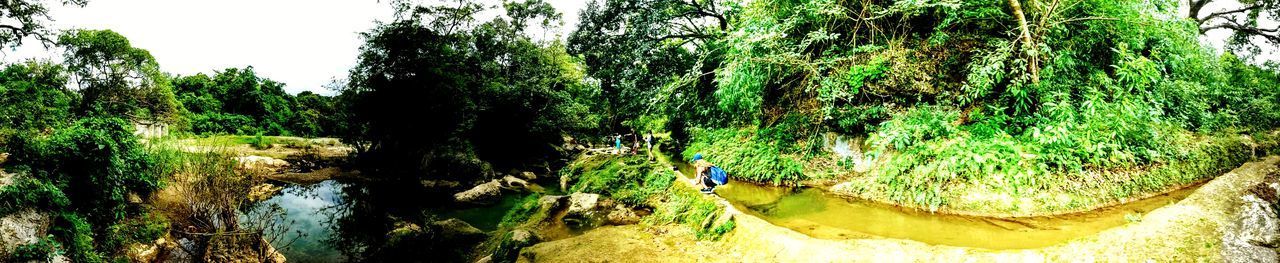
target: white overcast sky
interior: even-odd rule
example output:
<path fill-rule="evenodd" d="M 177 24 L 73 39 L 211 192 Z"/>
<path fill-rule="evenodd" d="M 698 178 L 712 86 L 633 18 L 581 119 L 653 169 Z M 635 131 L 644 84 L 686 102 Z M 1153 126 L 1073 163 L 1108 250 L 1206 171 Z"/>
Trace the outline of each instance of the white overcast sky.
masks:
<path fill-rule="evenodd" d="M 149 50 L 166 72 L 181 75 L 209 73 L 231 67 L 253 66 L 259 75 L 284 83 L 288 92 L 295 93 L 307 90 L 323 94 L 333 94 L 324 88 L 332 79 L 345 77 L 349 68 L 354 65 L 362 39 L 357 35 L 372 28 L 375 20 L 388 21 L 394 14 L 387 0 L 230 0 L 208 1 L 185 0 L 90 0 L 86 8 L 52 6 L 53 28 L 111 29 L 130 39 L 133 46 Z M 564 16 L 564 27 L 550 32 L 551 37 L 564 35 L 576 25 L 579 11 L 588 0 L 549 0 Z M 32 58 L 56 58 L 59 51 L 46 50 L 33 40 L 16 50 L 4 50 L 2 61 L 11 62 Z M 1225 37 L 1225 31 L 1210 32 L 1210 38 L 1220 39 Z M 1275 47 L 1266 58 L 1276 59 Z M 495 4 L 499 0 L 484 0 Z"/>
<path fill-rule="evenodd" d="M 355 63 L 362 40 L 357 34 L 372 29 L 375 20 L 389 21 L 394 13 L 388 0 L 232 0 L 206 1 L 184 0 L 90 0 L 86 7 L 50 6 L 54 29 L 110 29 L 127 37 L 133 46 L 149 50 L 164 71 L 180 75 L 191 75 L 234 67 L 252 66 L 259 75 L 284 83 L 288 92 L 295 93 L 307 90 L 323 94 L 333 94 L 323 87 L 335 78 L 344 78 Z M 35 41 L 28 40 L 26 45 L 15 50 L 4 50 L 3 61 L 11 62 L 34 58 L 58 59 L 59 50 L 46 50 Z M 583 0 L 549 0 L 551 4 L 563 11 L 566 24 L 576 23 L 578 9 L 585 5 Z"/>

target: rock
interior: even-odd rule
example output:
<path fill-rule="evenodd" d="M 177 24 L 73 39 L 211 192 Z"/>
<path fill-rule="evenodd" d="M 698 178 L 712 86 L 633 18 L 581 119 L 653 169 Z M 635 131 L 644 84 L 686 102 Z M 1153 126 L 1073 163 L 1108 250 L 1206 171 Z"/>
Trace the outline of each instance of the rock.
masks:
<path fill-rule="evenodd" d="M 394 225 L 394 229 L 388 232 L 386 235 L 389 239 L 393 239 L 408 236 L 413 236 L 421 233 L 422 231 L 421 227 L 417 224 L 406 222 L 396 222 Z"/>
<path fill-rule="evenodd" d="M 127 195 L 127 199 L 128 203 L 133 204 L 141 204 L 143 201 L 140 195 L 134 192 L 129 192 Z"/>
<path fill-rule="evenodd" d="M 1223 235 L 1223 257 L 1230 262 L 1280 262 L 1280 257 L 1275 248 L 1280 246 L 1280 220 L 1277 216 L 1274 206 L 1269 202 L 1253 194 L 1249 194 L 1242 197 L 1242 206 L 1237 214 L 1238 221 L 1226 228 Z"/>
<path fill-rule="evenodd" d="M 508 175 L 502 178 L 502 184 L 505 189 L 512 190 L 525 190 L 529 189 L 529 183 L 525 180 Z"/>
<path fill-rule="evenodd" d="M 9 153 L 0 153 L 0 164 L 1 164 L 5 163 L 10 155 Z"/>
<path fill-rule="evenodd" d="M 486 237 L 484 232 L 459 219 L 453 218 L 434 222 L 430 224 L 445 240 L 456 241 L 476 241 L 481 240 Z"/>
<path fill-rule="evenodd" d="M 562 175 L 560 178 L 559 183 L 561 191 L 568 191 L 569 185 L 571 179 L 570 177 L 566 175 Z"/>
<path fill-rule="evenodd" d="M 600 199 L 600 195 L 596 194 L 576 192 L 569 196 L 569 201 L 570 205 L 568 210 L 568 214 L 579 214 L 592 212 L 597 206 Z"/>
<path fill-rule="evenodd" d="M 539 238 L 532 232 L 528 230 L 524 229 L 517 229 L 512 231 L 511 236 L 511 241 L 521 247 L 533 244 L 538 242 Z"/>
<path fill-rule="evenodd" d="M 497 180 L 493 180 L 488 182 L 478 185 L 468 190 L 454 194 L 455 201 L 464 203 L 485 204 L 495 201 L 501 194 L 502 184 Z"/>
<path fill-rule="evenodd" d="M 458 181 L 436 180 L 423 180 L 419 182 L 424 188 L 433 189 L 450 189 L 460 187 L 461 185 Z"/>
<path fill-rule="evenodd" d="M 240 168 L 246 170 L 259 171 L 273 173 L 285 170 L 290 164 L 286 161 L 274 158 L 261 156 L 242 156 L 233 158 L 238 162 Z"/>
<path fill-rule="evenodd" d="M 525 180 L 534 180 L 538 177 L 537 176 L 535 173 L 528 171 L 522 171 L 524 172 L 520 172 L 520 177 Z"/>
<path fill-rule="evenodd" d="M 250 201 L 257 201 L 264 200 L 268 199 L 274 195 L 278 192 L 284 188 L 266 183 L 264 183 L 251 187 L 249 192 L 247 196 Z"/>
<path fill-rule="evenodd" d="M 613 225 L 626 225 L 635 224 L 640 221 L 640 217 L 632 210 L 622 205 L 617 205 L 614 210 L 610 211 L 606 218 L 606 224 Z"/>
<path fill-rule="evenodd" d="M 1280 219 L 1277 218 L 1276 212 L 1271 204 L 1253 195 L 1248 195 L 1244 197 L 1244 207 L 1240 210 L 1242 237 L 1248 242 L 1252 244 L 1273 248 L 1280 246 Z"/>
<path fill-rule="evenodd" d="M 562 220 L 568 225 L 579 228 L 591 227 L 596 226 L 600 219 L 596 211 L 600 198 L 598 194 L 580 193 L 572 193 L 569 198 L 569 206 Z"/>
<path fill-rule="evenodd" d="M 554 211 L 559 209 L 564 206 L 566 199 L 567 201 L 568 196 L 560 195 L 550 195 L 546 196 L 539 197 L 539 203 L 540 207 L 542 207 L 544 211 Z"/>
<path fill-rule="evenodd" d="M 45 236 L 51 221 L 49 215 L 33 209 L 19 211 L 0 218 L 0 256 L 10 254 L 12 250 L 21 245 L 37 242 L 40 238 Z"/>
<path fill-rule="evenodd" d="M 130 262 L 154 262 L 161 247 L 154 244 L 134 243 L 128 247 L 127 256 Z"/>
<path fill-rule="evenodd" d="M 488 256 L 483 257 L 475 261 L 475 263 L 491 263 L 492 261 L 492 255 L 488 255 Z"/>

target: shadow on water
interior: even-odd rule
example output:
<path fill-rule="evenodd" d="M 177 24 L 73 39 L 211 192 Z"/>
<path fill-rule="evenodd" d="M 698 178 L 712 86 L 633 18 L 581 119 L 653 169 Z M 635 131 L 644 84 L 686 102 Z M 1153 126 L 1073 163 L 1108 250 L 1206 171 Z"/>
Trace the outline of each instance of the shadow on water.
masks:
<path fill-rule="evenodd" d="M 291 262 L 364 262 L 398 258 L 410 254 L 434 254 L 438 256 L 432 262 L 460 260 L 471 247 L 460 248 L 450 247 L 445 243 L 438 246 L 427 241 L 417 240 L 415 245 L 435 246 L 425 250 L 421 248 L 390 246 L 388 233 L 409 222 L 424 228 L 431 221 L 455 218 L 462 220 L 483 231 L 487 232 L 495 230 L 506 212 L 518 204 L 531 193 L 506 193 L 492 205 L 462 207 L 451 204 L 451 194 L 426 192 L 416 184 L 385 182 L 362 182 L 338 180 L 326 180 L 319 183 L 308 185 L 281 183 L 284 188 L 280 193 L 262 202 L 258 207 L 277 205 L 286 213 L 281 221 L 289 225 L 279 243 L 274 243 Z M 560 194 L 548 188 L 547 194 Z M 300 237 L 288 244 L 278 244 L 290 241 L 295 237 Z"/>

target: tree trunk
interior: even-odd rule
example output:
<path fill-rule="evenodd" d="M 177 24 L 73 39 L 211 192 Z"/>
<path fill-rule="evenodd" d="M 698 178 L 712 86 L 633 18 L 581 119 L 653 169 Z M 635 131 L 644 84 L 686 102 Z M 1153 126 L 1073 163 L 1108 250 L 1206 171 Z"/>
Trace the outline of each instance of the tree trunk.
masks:
<path fill-rule="evenodd" d="M 1024 51 L 1027 56 L 1028 62 L 1028 69 L 1031 75 L 1033 83 L 1038 83 L 1039 79 L 1038 72 L 1038 56 L 1035 50 L 1034 45 L 1028 25 L 1027 20 L 1019 0 L 1008 0 L 1014 16 L 1018 23 L 1021 32 L 1020 37 Z"/>

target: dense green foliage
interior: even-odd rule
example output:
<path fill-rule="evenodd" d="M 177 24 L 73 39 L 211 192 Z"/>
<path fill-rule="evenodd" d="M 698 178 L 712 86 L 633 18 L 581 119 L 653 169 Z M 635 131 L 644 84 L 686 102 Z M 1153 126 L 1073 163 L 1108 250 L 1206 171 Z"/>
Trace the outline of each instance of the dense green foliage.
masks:
<path fill-rule="evenodd" d="M 946 196 L 960 185 L 982 185 L 1006 195 L 1018 196 L 1045 191 L 1064 191 L 1085 179 L 1082 172 L 1145 171 L 1108 185 L 1144 185 L 1131 193 L 1155 190 L 1209 175 L 1207 167 L 1175 172 L 1160 167 L 1173 166 L 1229 165 L 1243 161 L 1238 158 L 1203 158 L 1202 149 L 1238 146 L 1238 141 L 1213 140 L 1205 146 L 1204 137 L 1234 137 L 1239 132 L 1265 131 L 1280 127 L 1280 69 L 1253 65 L 1229 53 L 1221 55 L 1200 42 L 1196 22 L 1177 12 L 1179 3 L 1174 1 L 1124 2 L 1087 0 L 1027 1 L 1015 11 L 1024 13 L 1028 27 L 1024 30 L 1008 1 L 797 1 L 775 0 L 721 3 L 728 22 L 686 46 L 687 38 L 634 37 L 664 34 L 647 26 L 668 24 L 680 17 L 656 11 L 627 9 L 641 4 L 678 6 L 680 1 L 611 0 L 594 2 L 583 14 L 584 26 L 574 33 L 582 43 L 570 43 L 590 58 L 595 52 L 627 48 L 644 50 L 649 63 L 674 58 L 694 58 L 695 66 L 666 63 L 683 69 L 672 72 L 649 72 L 645 79 L 670 79 L 646 85 L 639 93 L 654 97 L 697 96 L 675 104 L 651 103 L 647 111 L 685 107 L 707 112 L 722 111 L 730 114 L 672 115 L 667 127 L 678 135 L 695 126 L 683 157 L 701 152 L 737 179 L 761 182 L 790 183 L 831 173 L 833 163 L 853 161 L 876 164 L 865 174 L 875 178 L 867 193 L 896 202 L 936 208 L 946 203 Z M 829 132 L 866 138 L 867 160 L 839 160 L 821 153 L 821 135 Z M 593 77 L 637 81 L 624 77 L 637 57 L 623 56 L 620 62 L 587 64 Z M 671 45 L 684 47 L 680 56 L 648 51 Z M 715 80 L 704 83 L 684 76 L 692 75 Z M 616 40 L 614 36 L 634 36 L 631 42 Z M 710 82 L 713 92 L 704 92 Z"/>
<path fill-rule="evenodd" d="M 132 126 L 120 118 L 85 118 L 47 135 L 29 134 L 15 137 L 9 144 L 13 162 L 19 164 L 17 170 L 26 171 L 29 177 L 0 191 L 0 196 L 7 197 L 0 212 L 8 213 L 30 207 L 63 214 L 55 221 L 53 233 L 62 241 L 76 262 L 96 262 L 101 259 L 100 251 L 115 251 L 127 243 L 123 240 L 148 241 L 161 234 L 154 230 L 143 232 L 120 230 L 133 229 L 130 222 L 146 211 L 129 203 L 128 195 L 147 196 L 160 186 L 161 179 L 151 158 L 132 133 Z M 145 236 L 150 239 L 135 239 L 130 236 Z"/>
<path fill-rule="evenodd" d="M 375 162 L 378 169 L 419 172 L 424 175 L 476 177 L 487 173 L 491 163 L 501 166 L 508 166 L 540 160 L 553 153 L 549 145 L 558 145 L 563 131 L 580 131 L 592 129 L 600 117 L 588 110 L 596 95 L 591 86 L 585 85 L 580 68 L 559 43 L 536 41 L 526 35 L 526 26 L 531 24 L 546 25 L 558 21 L 559 16 L 545 1 L 506 2 L 504 15 L 487 22 L 475 23 L 473 14 L 487 8 L 479 4 L 463 2 L 456 6 L 416 6 L 401 2 L 397 20 L 383 24 L 364 34 L 366 41 L 350 82 L 341 95 L 350 107 L 352 130 L 347 139 L 364 149 L 363 160 Z"/>
<path fill-rule="evenodd" d="M 651 162 L 641 156 L 627 156 L 597 155 L 577 159 L 560 171 L 561 175 L 574 179 L 573 190 L 578 192 L 597 193 L 632 207 L 652 207 L 655 213 L 643 219 L 655 225 L 670 224 L 678 224 L 687 226 L 694 230 L 699 238 L 714 239 L 733 229 L 735 223 L 731 220 L 717 221 L 723 211 L 712 198 L 707 198 L 692 187 L 678 184 L 687 183 L 680 180 L 670 168 L 661 166 L 658 162 Z"/>
<path fill-rule="evenodd" d="M 194 75 L 175 78 L 173 84 L 178 99 L 189 113 L 188 118 L 191 132 L 199 134 L 239 134 L 248 135 L 261 133 L 269 135 L 292 135 L 313 137 L 336 134 L 342 130 L 342 122 L 337 119 L 342 115 L 335 106 L 336 100 L 332 97 L 324 96 L 309 92 L 304 92 L 297 95 L 290 95 L 283 90 L 284 84 L 257 76 L 252 67 L 247 67 L 243 69 L 231 68 L 218 72 L 211 77 L 202 73 Z"/>
<path fill-rule="evenodd" d="M 65 124 L 72 117 L 71 108 L 77 97 L 75 93 L 66 89 L 67 76 L 64 69 L 59 65 L 47 62 L 27 61 L 27 62 L 11 64 L 0 71 L 0 114 L 0 130 L 8 130 L 8 132 L 0 131 L 0 137 L 5 137 L 4 134 L 20 131 L 42 131 Z"/>
<path fill-rule="evenodd" d="M 560 171 L 561 174 L 578 178 L 570 190 L 577 192 L 597 193 L 609 196 L 622 203 L 633 206 L 649 204 L 654 201 L 649 199 L 665 192 L 670 188 L 675 177 L 671 171 L 655 165 L 642 156 L 631 156 L 622 158 L 595 157 L 585 160 L 580 160 Z"/>
<path fill-rule="evenodd" d="M 132 46 L 127 38 L 111 30 L 73 30 L 62 35 L 57 43 L 66 48 L 65 55 L 67 68 L 77 81 L 81 99 L 76 111 L 87 116 L 125 116 L 133 120 L 143 119 L 152 120 L 168 120 L 176 117 L 180 106 L 175 99 L 167 75 L 160 71 L 159 66 L 149 51 Z"/>

